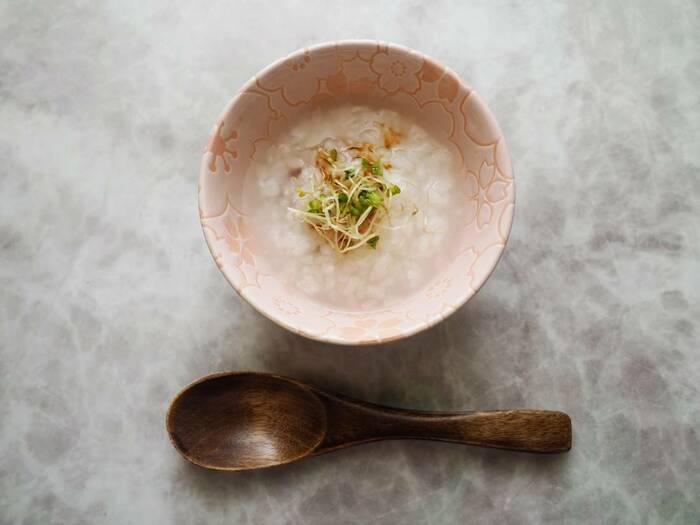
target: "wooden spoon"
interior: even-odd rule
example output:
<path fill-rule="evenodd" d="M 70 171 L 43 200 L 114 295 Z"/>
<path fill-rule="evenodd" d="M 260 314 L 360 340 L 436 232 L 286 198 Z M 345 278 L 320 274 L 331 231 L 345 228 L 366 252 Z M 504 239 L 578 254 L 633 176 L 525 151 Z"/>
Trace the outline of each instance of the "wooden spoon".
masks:
<path fill-rule="evenodd" d="M 568 415 L 561 412 L 537 410 L 517 410 L 451 413 L 418 411 L 380 406 L 325 392 L 296 380 L 266 373 L 232 372 L 207 376 L 189 385 L 173 399 L 166 417 L 166 426 L 173 445 L 184 458 L 197 465 L 211 469 L 236 471 L 274 466 L 358 444 L 385 439 L 424 439 L 539 453 L 565 452 L 571 449 L 571 422 Z"/>

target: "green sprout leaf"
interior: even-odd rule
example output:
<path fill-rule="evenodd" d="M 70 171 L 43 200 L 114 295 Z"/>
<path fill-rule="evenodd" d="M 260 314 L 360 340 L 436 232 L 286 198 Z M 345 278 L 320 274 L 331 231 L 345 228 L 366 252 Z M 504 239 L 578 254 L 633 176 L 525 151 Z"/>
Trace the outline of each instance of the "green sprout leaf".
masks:
<path fill-rule="evenodd" d="M 383 199 L 380 193 L 376 191 L 368 192 L 368 193 L 366 198 L 369 204 L 375 207 L 379 206 L 382 203 Z"/>
<path fill-rule="evenodd" d="M 312 213 L 321 213 L 322 209 L 322 204 L 320 200 L 318 199 L 313 199 L 309 201 L 308 206 L 309 206 L 308 211 Z"/>
<path fill-rule="evenodd" d="M 379 236 L 375 236 L 373 237 L 367 241 L 367 243 L 372 249 L 376 249 L 377 243 L 379 240 Z"/>

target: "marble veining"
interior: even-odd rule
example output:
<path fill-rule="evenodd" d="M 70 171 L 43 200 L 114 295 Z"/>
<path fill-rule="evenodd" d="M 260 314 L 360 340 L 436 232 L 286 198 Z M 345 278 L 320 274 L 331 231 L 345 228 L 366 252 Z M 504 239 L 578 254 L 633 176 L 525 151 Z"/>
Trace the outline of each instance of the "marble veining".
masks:
<path fill-rule="evenodd" d="M 0 523 L 234 523 L 243 524 L 382 523 L 603 523 L 694 524 L 700 522 L 700 327 L 699 229 L 700 191 L 700 6 L 691 0 L 527 3 L 518 1 L 354 3 L 302 2 L 48 2 L 9 0 L 0 7 Z M 380 38 L 408 45 L 440 60 L 465 78 L 488 103 L 508 139 L 516 173 L 517 199 L 514 227 L 502 261 L 478 295 L 446 321 L 418 336 L 382 347 L 346 348 L 311 342 L 286 332 L 257 314 L 232 291 L 210 259 L 195 210 L 198 163 L 212 124 L 231 94 L 262 66 L 299 47 L 337 38 Z M 184 462 L 170 446 L 164 428 L 164 409 L 179 388 L 202 374 L 229 369 L 253 369 L 293 375 L 327 389 L 381 403 L 427 409 L 534 407 L 566 410 L 574 421 L 574 447 L 569 455 L 542 457 L 424 442 L 379 442 L 276 469 L 232 475 L 203 471 Z"/>

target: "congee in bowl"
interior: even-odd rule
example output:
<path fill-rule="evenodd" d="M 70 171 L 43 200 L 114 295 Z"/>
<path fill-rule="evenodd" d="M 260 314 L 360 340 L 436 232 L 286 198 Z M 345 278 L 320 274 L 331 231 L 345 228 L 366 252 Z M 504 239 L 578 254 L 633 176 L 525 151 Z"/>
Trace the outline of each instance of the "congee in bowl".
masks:
<path fill-rule="evenodd" d="M 259 311 L 290 330 L 315 339 L 348 344 L 376 343 L 408 336 L 441 320 L 470 298 L 490 274 L 505 246 L 512 219 L 514 196 L 511 162 L 498 125 L 476 94 L 453 73 L 432 60 L 400 46 L 370 41 L 345 41 L 299 51 L 265 69 L 241 89 L 216 123 L 203 159 L 199 189 L 200 215 L 207 242 L 219 267 L 235 289 Z"/>

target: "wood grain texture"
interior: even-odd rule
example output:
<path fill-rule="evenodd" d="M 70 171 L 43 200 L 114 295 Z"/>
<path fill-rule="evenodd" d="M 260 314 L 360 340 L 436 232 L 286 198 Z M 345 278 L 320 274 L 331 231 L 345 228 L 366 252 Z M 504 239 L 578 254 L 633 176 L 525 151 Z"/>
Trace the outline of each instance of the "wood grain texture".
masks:
<path fill-rule="evenodd" d="M 227 470 L 258 468 L 291 462 L 311 454 L 324 437 L 326 428 L 325 408 L 310 390 L 294 383 L 263 374 L 222 374 L 207 377 L 191 385 L 172 402 L 167 418 L 167 428 L 175 447 L 189 460 L 204 467 Z"/>
<path fill-rule="evenodd" d="M 260 468 L 293 462 L 308 456 L 320 454 L 367 442 L 386 439 L 423 439 L 538 453 L 567 452 L 571 447 L 571 422 L 569 416 L 561 412 L 540 410 L 517 410 L 455 413 L 417 411 L 381 406 L 323 391 L 295 380 L 270 374 L 246 372 L 210 375 L 188 386 L 174 398 L 166 418 L 166 426 L 173 445 L 187 460 L 204 467 L 221 470 L 242 470 Z"/>
<path fill-rule="evenodd" d="M 325 438 L 313 453 L 321 453 L 361 443 L 383 439 L 426 439 L 513 450 L 542 453 L 567 452 L 571 447 L 571 419 L 564 412 L 539 410 L 520 410 L 465 412 L 431 412 L 380 406 L 313 389 L 326 406 L 328 426 Z"/>

